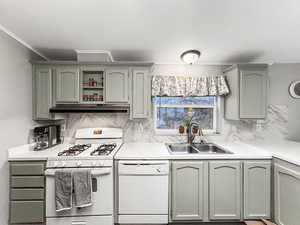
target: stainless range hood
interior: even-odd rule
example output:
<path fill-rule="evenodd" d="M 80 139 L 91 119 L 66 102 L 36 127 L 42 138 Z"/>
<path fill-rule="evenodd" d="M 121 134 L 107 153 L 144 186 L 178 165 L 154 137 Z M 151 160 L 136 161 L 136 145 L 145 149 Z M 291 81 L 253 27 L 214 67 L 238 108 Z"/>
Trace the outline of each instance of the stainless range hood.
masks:
<path fill-rule="evenodd" d="M 109 104 L 103 105 L 94 105 L 78 104 L 74 105 L 70 104 L 66 104 L 62 105 L 58 105 L 49 109 L 50 113 L 128 113 L 129 111 L 129 105 L 107 105 Z"/>

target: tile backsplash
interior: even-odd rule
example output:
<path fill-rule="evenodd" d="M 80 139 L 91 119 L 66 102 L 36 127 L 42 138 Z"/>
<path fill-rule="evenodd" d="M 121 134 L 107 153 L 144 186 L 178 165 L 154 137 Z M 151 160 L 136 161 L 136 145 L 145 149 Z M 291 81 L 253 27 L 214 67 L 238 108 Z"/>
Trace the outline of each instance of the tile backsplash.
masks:
<path fill-rule="evenodd" d="M 120 127 L 124 129 L 124 142 L 182 142 L 186 140 L 186 138 L 182 136 L 175 136 L 159 135 L 155 134 L 154 126 L 154 122 L 152 118 L 143 120 L 130 120 L 128 114 L 113 114 L 81 113 L 76 113 L 72 114 L 69 114 L 66 120 L 66 131 L 65 133 L 66 137 L 73 137 L 75 133 L 76 129 L 92 127 Z M 288 109 L 286 105 L 270 105 L 267 110 L 267 116 L 266 120 L 257 120 L 259 121 L 252 120 L 234 121 L 222 120 L 221 123 L 220 135 L 215 135 L 207 136 L 208 141 L 212 141 L 216 139 L 227 141 L 245 141 L 247 142 L 269 140 L 274 138 L 279 139 L 285 139 L 287 135 Z"/>

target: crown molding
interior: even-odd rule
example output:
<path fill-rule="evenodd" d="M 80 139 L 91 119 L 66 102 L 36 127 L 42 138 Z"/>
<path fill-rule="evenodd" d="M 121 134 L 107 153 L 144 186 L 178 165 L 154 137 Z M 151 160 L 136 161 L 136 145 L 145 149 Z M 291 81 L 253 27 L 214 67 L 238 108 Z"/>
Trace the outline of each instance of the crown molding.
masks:
<path fill-rule="evenodd" d="M 111 62 L 115 62 L 113 57 L 110 51 L 106 50 L 81 50 L 75 49 L 74 51 L 78 54 L 107 54 L 111 61 Z"/>
<path fill-rule="evenodd" d="M 47 61 L 49 61 L 49 59 L 43 54 L 36 49 L 34 48 L 30 45 L 15 34 L 6 28 L 2 25 L 0 23 L 0 30 L 2 31 L 15 40 L 27 48 L 41 57 Z"/>

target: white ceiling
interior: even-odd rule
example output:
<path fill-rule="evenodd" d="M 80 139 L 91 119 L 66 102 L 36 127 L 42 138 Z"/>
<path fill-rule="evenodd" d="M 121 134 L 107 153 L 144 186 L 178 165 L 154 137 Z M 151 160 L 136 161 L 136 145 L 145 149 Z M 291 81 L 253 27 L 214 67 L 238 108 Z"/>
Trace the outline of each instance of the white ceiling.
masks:
<path fill-rule="evenodd" d="M 123 60 L 152 61 L 158 63 L 180 63 L 179 56 L 183 51 L 190 49 L 197 49 L 203 52 L 199 63 L 269 62 L 300 62 L 300 0 L 294 0 L 106 0 L 0 0 L 0 24 L 30 45 L 52 59 L 71 59 L 75 57 L 73 49 L 90 50 L 110 50 L 115 60 Z"/>

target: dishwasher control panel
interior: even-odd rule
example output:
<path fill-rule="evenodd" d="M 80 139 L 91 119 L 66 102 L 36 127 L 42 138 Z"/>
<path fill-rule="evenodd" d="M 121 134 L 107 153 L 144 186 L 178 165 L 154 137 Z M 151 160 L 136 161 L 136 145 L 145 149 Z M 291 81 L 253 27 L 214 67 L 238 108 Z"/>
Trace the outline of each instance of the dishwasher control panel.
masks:
<path fill-rule="evenodd" d="M 118 169 L 119 175 L 168 175 L 169 173 L 169 162 L 164 160 L 165 161 L 148 161 L 144 160 L 146 161 L 119 161 Z"/>

